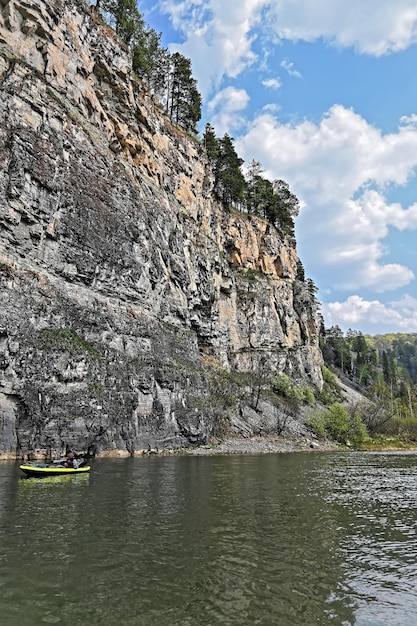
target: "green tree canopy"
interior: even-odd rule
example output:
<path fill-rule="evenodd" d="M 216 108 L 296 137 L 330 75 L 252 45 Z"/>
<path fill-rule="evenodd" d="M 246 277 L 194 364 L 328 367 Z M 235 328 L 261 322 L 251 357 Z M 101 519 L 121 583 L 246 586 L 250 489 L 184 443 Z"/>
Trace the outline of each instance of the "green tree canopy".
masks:
<path fill-rule="evenodd" d="M 241 167 L 244 161 L 238 156 L 233 143 L 233 139 L 226 133 L 223 138 L 218 140 L 218 152 L 215 169 L 215 189 L 217 194 L 226 206 L 237 205 L 243 203 L 246 189 L 246 182 L 241 170 Z"/>
<path fill-rule="evenodd" d="M 132 66 L 138 77 L 145 81 L 151 90 L 162 102 L 171 118 L 189 132 L 197 133 L 197 124 L 201 117 L 202 100 L 197 88 L 197 81 L 192 77 L 191 66 L 191 61 L 179 53 L 170 54 L 167 49 L 160 46 L 161 35 L 145 23 L 143 16 L 138 10 L 136 0 L 101 0 L 96 6 L 115 29 L 117 33 L 130 48 L 132 53 Z"/>

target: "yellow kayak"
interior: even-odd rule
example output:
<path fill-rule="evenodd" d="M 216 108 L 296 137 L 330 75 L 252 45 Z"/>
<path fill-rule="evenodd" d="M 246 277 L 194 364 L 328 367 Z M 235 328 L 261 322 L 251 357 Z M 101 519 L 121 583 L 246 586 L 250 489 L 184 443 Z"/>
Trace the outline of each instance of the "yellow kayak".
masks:
<path fill-rule="evenodd" d="M 69 475 L 85 473 L 90 471 L 90 466 L 84 466 L 76 468 L 68 468 L 54 465 L 50 466 L 42 465 L 21 464 L 19 469 L 24 472 L 26 476 L 33 477 L 41 477 L 63 475 Z"/>

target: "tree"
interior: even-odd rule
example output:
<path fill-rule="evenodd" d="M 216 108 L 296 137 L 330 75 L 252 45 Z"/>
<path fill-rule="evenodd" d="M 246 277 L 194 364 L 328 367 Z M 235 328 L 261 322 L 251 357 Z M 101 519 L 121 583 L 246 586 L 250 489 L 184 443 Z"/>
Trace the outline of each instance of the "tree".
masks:
<path fill-rule="evenodd" d="M 276 194 L 278 198 L 280 203 L 280 207 L 282 211 L 287 213 L 293 217 L 298 216 L 300 206 L 298 198 L 290 191 L 288 183 L 281 179 L 278 179 L 273 182 L 273 187 Z"/>
<path fill-rule="evenodd" d="M 148 86 L 154 91 L 160 90 L 166 86 L 166 60 L 167 50 L 160 45 L 161 33 L 158 34 L 154 29 L 145 27 L 140 29 L 135 33 L 134 42 L 132 47 L 133 65 L 133 69 L 140 78 L 147 82 Z"/>
<path fill-rule="evenodd" d="M 193 85 L 189 90 L 188 99 L 185 104 L 183 122 L 182 124 L 185 129 L 190 132 L 196 134 L 198 133 L 198 129 L 197 125 L 201 118 L 202 99 L 200 94 L 197 89 L 197 82 L 192 78 Z"/>
<path fill-rule="evenodd" d="M 247 211 L 255 213 L 257 212 L 258 203 L 259 183 L 262 178 L 261 175 L 263 171 L 261 163 L 258 161 L 252 160 L 249 165 L 246 174 L 247 188 L 246 199 Z"/>
<path fill-rule="evenodd" d="M 238 157 L 233 144 L 233 139 L 226 133 L 222 139 L 219 139 L 218 144 L 219 149 L 215 169 L 215 190 L 218 196 L 227 207 L 233 204 L 238 204 L 243 202 L 246 189 L 246 182 L 241 171 L 241 167 L 244 161 Z"/>
<path fill-rule="evenodd" d="M 174 53 L 170 59 L 169 87 L 168 88 L 167 109 L 170 116 L 173 120 L 189 131 L 196 132 L 196 125 L 201 117 L 201 97 L 197 89 L 197 84 L 191 73 L 191 60 L 178 53 Z"/>
<path fill-rule="evenodd" d="M 351 442 L 355 444 L 361 443 L 366 435 L 366 428 L 358 412 L 354 409 L 351 413 L 339 403 L 333 403 L 330 407 L 323 412 L 314 416 L 309 420 L 308 425 L 318 436 L 326 437 L 344 444 Z"/>
<path fill-rule="evenodd" d="M 246 177 L 247 188 L 246 193 L 246 202 L 247 210 L 267 220 L 279 230 L 289 236 L 294 237 L 294 217 L 299 214 L 299 202 L 296 196 L 290 191 L 287 183 L 280 179 L 272 182 L 262 176 L 263 171 L 261 163 L 258 161 L 252 160 L 247 170 Z"/>
<path fill-rule="evenodd" d="M 300 206 L 298 198 L 290 191 L 288 183 L 281 179 L 273 181 L 274 201 L 270 208 L 270 212 L 268 219 L 279 228 L 289 235 L 294 237 L 294 218 L 298 215 Z"/>
<path fill-rule="evenodd" d="M 353 410 L 359 414 L 370 435 L 374 435 L 383 432 L 384 428 L 391 421 L 395 414 L 392 407 L 386 397 L 377 396 L 373 396 L 371 400 L 364 401 L 356 405 Z"/>
<path fill-rule="evenodd" d="M 297 279 L 303 282 L 305 281 L 305 272 L 304 267 L 301 260 L 299 259 L 297 259 Z"/>
<path fill-rule="evenodd" d="M 344 371 L 350 369 L 351 361 L 351 355 L 348 344 L 345 339 L 342 331 L 338 325 L 335 325 L 325 331 L 325 342 L 327 346 L 326 355 L 329 363 L 334 365 Z"/>
<path fill-rule="evenodd" d="M 114 26 L 117 33 L 128 46 L 132 43 L 134 38 L 137 33 L 144 29 L 145 25 L 143 17 L 139 12 L 137 7 L 136 0 L 102 0 L 102 7 L 103 11 L 109 13 L 112 17 L 114 22 Z"/>
<path fill-rule="evenodd" d="M 214 127 L 210 123 L 206 123 L 205 127 L 205 131 L 203 135 L 203 140 L 206 150 L 209 161 L 215 163 L 217 159 L 219 152 L 219 145 L 218 141 L 216 137 Z"/>

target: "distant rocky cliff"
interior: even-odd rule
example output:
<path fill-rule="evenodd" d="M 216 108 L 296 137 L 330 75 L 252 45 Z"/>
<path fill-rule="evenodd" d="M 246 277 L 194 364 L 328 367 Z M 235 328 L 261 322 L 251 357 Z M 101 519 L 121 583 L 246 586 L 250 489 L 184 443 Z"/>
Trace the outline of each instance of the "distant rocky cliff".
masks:
<path fill-rule="evenodd" d="M 131 454 L 150 448 L 166 449 L 206 442 L 211 435 L 232 430 L 252 432 L 260 420 L 272 419 L 265 399 L 254 409 L 248 401 L 251 375 L 285 371 L 296 379 L 320 387 L 322 358 L 318 345 L 319 324 L 316 305 L 304 282 L 297 279 L 297 256 L 294 243 L 282 238 L 266 221 L 235 212 L 226 212 L 212 196 L 213 179 L 202 146 L 171 123 L 146 89 L 132 74 L 129 54 L 115 34 L 80 0 L 0 0 L 0 455 L 4 457 L 61 452 L 67 445 L 80 449 Z M 250 373 L 239 395 L 239 375 Z"/>

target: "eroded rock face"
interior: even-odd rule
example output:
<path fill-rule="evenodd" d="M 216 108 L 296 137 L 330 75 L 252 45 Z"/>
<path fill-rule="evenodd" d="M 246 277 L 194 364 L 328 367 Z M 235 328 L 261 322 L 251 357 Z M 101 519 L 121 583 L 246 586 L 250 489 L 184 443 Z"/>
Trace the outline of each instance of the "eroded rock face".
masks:
<path fill-rule="evenodd" d="M 314 299 L 296 276 L 297 255 L 294 245 L 261 219 L 223 211 L 212 196 L 212 175 L 201 146 L 169 122 L 143 85 L 132 76 L 129 54 L 111 30 L 82 2 L 75 0 L 0 0 L 0 455 L 59 453 L 66 446 L 132 454 L 150 448 L 162 449 L 204 442 L 220 428 L 242 424 L 245 396 L 226 403 L 232 372 L 286 371 L 299 380 L 321 387 L 321 355 L 318 345 L 319 323 Z"/>

